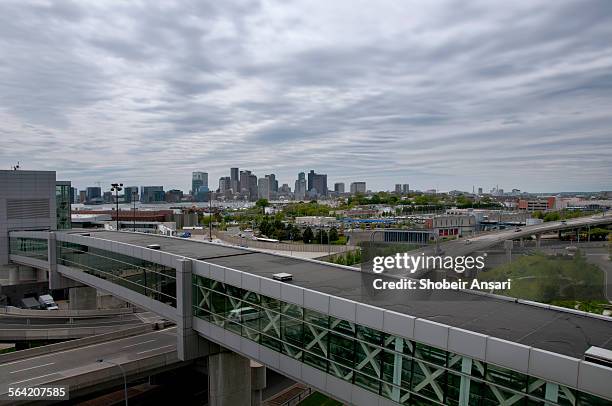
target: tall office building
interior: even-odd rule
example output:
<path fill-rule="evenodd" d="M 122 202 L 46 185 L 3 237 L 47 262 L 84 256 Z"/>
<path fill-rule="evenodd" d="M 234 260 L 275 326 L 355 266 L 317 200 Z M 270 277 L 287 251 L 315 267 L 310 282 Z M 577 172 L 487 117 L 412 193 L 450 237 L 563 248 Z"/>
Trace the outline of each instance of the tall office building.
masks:
<path fill-rule="evenodd" d="M 240 189 L 241 187 L 240 193 L 248 197 L 249 201 L 253 201 L 257 200 L 258 194 L 258 181 L 257 176 L 251 173 L 251 171 L 246 170 L 244 171 L 240 171 Z"/>
<path fill-rule="evenodd" d="M 87 187 L 86 190 L 86 197 L 87 201 L 93 201 L 97 199 L 100 200 L 102 196 L 101 188 L 99 187 Z"/>
<path fill-rule="evenodd" d="M 345 184 L 342 182 L 337 182 L 339 183 L 334 183 L 334 192 L 341 194 L 345 193 Z"/>
<path fill-rule="evenodd" d="M 274 193 L 278 192 L 278 181 L 275 174 L 271 174 L 269 175 L 265 175 L 266 177 L 270 179 L 270 191 Z"/>
<path fill-rule="evenodd" d="M 402 193 L 404 194 L 408 194 L 410 191 L 409 184 L 403 184 L 402 187 Z"/>
<path fill-rule="evenodd" d="M 124 202 L 127 203 L 131 203 L 139 200 L 138 190 L 138 186 L 128 186 L 124 187 Z"/>
<path fill-rule="evenodd" d="M 70 201 L 72 204 L 79 203 L 77 202 L 78 196 L 78 192 L 77 188 L 73 187 L 71 187 L 70 190 Z"/>
<path fill-rule="evenodd" d="M 478 194 L 481 195 L 483 194 L 483 189 L 484 188 L 480 187 L 478 189 Z"/>
<path fill-rule="evenodd" d="M 397 194 L 401 194 L 402 192 L 402 185 L 400 184 L 395 184 L 395 193 Z"/>
<path fill-rule="evenodd" d="M 208 187 L 208 173 L 204 172 L 193 172 L 192 175 L 192 184 L 191 191 L 192 195 L 195 195 L 199 189 L 199 188 L 203 186 Z"/>
<path fill-rule="evenodd" d="M 295 200 L 304 200 L 305 198 L 306 193 L 307 189 L 307 184 L 305 174 L 303 171 L 298 174 L 298 178 L 295 182 L 294 192 L 294 196 Z"/>
<path fill-rule="evenodd" d="M 141 189 L 140 198 L 142 203 L 160 203 L 165 201 L 165 194 L 163 186 L 142 186 Z"/>
<path fill-rule="evenodd" d="M 350 184 L 350 190 L 351 194 L 362 193 L 360 194 L 365 194 L 366 192 L 366 182 L 354 182 Z"/>
<path fill-rule="evenodd" d="M 317 196 L 327 196 L 328 191 L 327 186 L 327 174 L 318 174 L 311 170 L 308 174 L 308 191 L 310 195 Z"/>
<path fill-rule="evenodd" d="M 258 199 L 265 199 L 269 200 L 270 198 L 270 192 L 271 178 L 267 176 L 266 177 L 258 179 Z"/>
<path fill-rule="evenodd" d="M 80 203 L 85 203 L 87 200 L 87 192 L 86 190 L 82 190 L 79 192 L 79 196 L 78 201 Z"/>
<path fill-rule="evenodd" d="M 237 168 L 230 168 L 230 187 L 234 193 L 240 193 L 240 175 L 239 168 L 235 167 Z"/>
<path fill-rule="evenodd" d="M 219 180 L 219 186 L 218 188 L 220 193 L 224 193 L 228 190 L 231 189 L 231 177 L 226 177 L 228 176 L 224 177 L 220 177 Z"/>

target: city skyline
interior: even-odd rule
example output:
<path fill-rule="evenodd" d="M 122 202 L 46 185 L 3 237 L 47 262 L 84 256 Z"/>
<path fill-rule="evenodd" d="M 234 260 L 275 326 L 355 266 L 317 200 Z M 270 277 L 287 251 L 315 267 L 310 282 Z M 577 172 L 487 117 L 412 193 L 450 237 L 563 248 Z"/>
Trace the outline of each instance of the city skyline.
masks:
<path fill-rule="evenodd" d="M 532 191 L 593 191 L 610 189 L 612 145 L 610 138 L 612 99 L 610 72 L 612 65 L 612 13 L 610 1 L 527 2 L 498 4 L 485 2 L 377 3 L 334 2 L 329 4 L 257 2 L 208 4 L 191 0 L 160 5 L 67 2 L 51 3 L 8 1 L 0 4 L 0 52 L 8 57 L 3 60 L 0 88 L 0 167 L 7 169 L 20 160 L 24 169 L 59 171 L 57 176 L 84 187 L 101 181 L 143 185 L 158 184 L 189 191 L 190 172 L 205 169 L 214 180 L 227 175 L 227 168 L 242 165 L 260 176 L 271 172 L 290 187 L 298 172 L 313 169 L 330 175 L 329 183 L 366 181 L 371 190 L 392 189 L 396 182 L 408 182 L 416 189 L 471 190 L 473 185 L 488 188 L 497 184 Z"/>

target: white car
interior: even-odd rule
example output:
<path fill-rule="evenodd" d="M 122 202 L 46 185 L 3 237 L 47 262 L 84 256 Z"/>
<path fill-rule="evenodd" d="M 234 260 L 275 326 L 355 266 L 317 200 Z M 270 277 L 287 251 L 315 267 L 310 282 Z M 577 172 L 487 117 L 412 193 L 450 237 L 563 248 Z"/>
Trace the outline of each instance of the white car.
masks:
<path fill-rule="evenodd" d="M 243 307 L 237 309 L 231 310 L 228 315 L 228 320 L 239 323 L 247 321 L 251 321 L 256 320 L 260 318 L 260 311 L 252 307 Z"/>

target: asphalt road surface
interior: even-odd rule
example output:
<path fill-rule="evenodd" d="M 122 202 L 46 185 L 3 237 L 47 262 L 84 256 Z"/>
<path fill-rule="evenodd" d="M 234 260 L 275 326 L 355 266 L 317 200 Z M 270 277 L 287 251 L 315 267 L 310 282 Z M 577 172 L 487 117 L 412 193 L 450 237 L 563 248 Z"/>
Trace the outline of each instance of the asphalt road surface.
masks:
<path fill-rule="evenodd" d="M 117 366 L 96 361 L 101 359 L 117 363 L 121 363 L 146 358 L 150 356 L 176 350 L 176 341 L 175 328 L 168 329 L 68 350 L 2 364 L 0 366 L 0 394 L 6 393 L 9 387 L 18 387 L 41 385 L 64 376 L 70 369 L 79 368 L 84 372 L 91 370 L 98 370 L 102 368 L 117 368 Z"/>

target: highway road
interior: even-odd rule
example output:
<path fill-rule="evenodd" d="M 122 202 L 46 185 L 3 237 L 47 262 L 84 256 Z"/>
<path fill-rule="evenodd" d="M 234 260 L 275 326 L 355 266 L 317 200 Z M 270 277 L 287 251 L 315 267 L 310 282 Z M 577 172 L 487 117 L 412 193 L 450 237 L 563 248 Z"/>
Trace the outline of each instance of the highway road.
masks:
<path fill-rule="evenodd" d="M 439 244 L 440 251 L 436 254 L 435 249 L 435 245 L 432 245 L 412 251 L 408 254 L 415 256 L 422 255 L 464 256 L 487 249 L 506 240 L 510 240 L 530 237 L 536 234 L 540 234 L 554 232 L 561 230 L 573 229 L 577 227 L 594 227 L 599 225 L 612 223 L 612 214 L 603 215 L 599 214 L 594 216 L 571 219 L 564 221 L 547 222 L 540 224 L 529 226 L 521 226 L 519 231 L 513 228 L 484 234 L 469 238 L 464 238 L 457 240 L 447 241 Z M 423 272 L 422 268 L 413 274 L 399 273 L 393 274 L 397 276 L 419 277 Z"/>
<path fill-rule="evenodd" d="M 157 355 L 176 351 L 176 342 L 175 327 L 149 333 L 68 350 L 0 364 L 0 394 L 8 393 L 8 387 L 39 386 L 66 377 L 73 376 L 76 370 L 78 374 L 110 368 L 117 368 L 117 366 L 109 363 L 101 363 L 96 360 L 101 359 L 121 364 L 147 358 L 153 355 Z"/>

